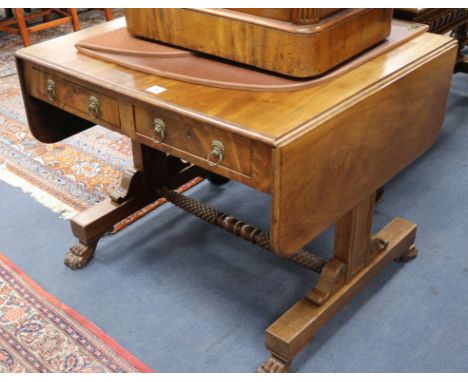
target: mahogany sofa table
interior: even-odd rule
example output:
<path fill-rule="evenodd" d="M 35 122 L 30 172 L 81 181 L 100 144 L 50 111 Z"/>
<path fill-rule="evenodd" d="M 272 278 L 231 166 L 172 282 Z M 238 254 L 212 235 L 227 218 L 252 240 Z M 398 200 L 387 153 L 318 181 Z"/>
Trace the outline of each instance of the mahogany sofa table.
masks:
<path fill-rule="evenodd" d="M 425 33 L 329 82 L 313 87 L 292 92 L 253 92 L 196 85 L 143 73 L 78 54 L 74 46 L 80 40 L 124 26 L 126 21 L 120 19 L 17 51 L 17 64 L 31 132 L 42 142 L 56 142 L 97 124 L 122 133 L 132 139 L 134 166 L 123 177 L 121 187 L 108 199 L 80 214 L 71 221 L 72 230 L 79 242 L 71 248 L 66 258 L 67 265 L 73 268 L 84 267 L 93 256 L 98 240 L 118 222 L 160 196 L 164 196 L 177 206 L 280 256 L 320 273 L 317 285 L 266 329 L 266 346 L 271 355 L 258 371 L 285 372 L 294 358 L 312 339 L 319 328 L 392 260 L 408 261 L 416 256 L 415 240 L 416 224 L 397 217 L 374 236 L 371 231 L 376 190 L 427 150 L 435 141 L 442 125 L 457 47 L 455 40 L 444 36 Z M 237 181 L 271 195 L 271 232 L 267 233 L 199 202 L 171 191 L 196 175 L 207 171 Z M 333 255 L 328 261 L 301 249 L 332 224 L 336 225 Z M 166 90 L 155 95 L 145 90 L 155 85 Z"/>

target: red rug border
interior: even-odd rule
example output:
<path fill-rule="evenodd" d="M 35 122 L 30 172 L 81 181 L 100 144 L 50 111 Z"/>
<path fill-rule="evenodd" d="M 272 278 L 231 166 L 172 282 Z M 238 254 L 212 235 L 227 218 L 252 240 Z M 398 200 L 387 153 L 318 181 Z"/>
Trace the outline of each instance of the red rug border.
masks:
<path fill-rule="evenodd" d="M 84 327 L 95 335 L 120 356 L 141 372 L 146 373 L 155 373 L 156 371 L 152 369 L 141 361 L 120 345 L 106 333 L 101 329 L 70 307 L 66 305 L 50 294 L 43 289 L 15 264 L 3 254 L 0 252 L 0 261 L 3 261 L 37 292 L 43 297 L 56 306 L 64 311 Z"/>

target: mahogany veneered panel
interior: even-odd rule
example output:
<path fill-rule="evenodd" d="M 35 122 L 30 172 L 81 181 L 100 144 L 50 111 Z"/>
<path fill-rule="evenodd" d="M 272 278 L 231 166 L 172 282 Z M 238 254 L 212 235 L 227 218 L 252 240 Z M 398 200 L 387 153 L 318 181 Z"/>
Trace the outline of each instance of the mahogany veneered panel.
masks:
<path fill-rule="evenodd" d="M 224 147 L 224 153 L 220 166 L 228 168 L 245 175 L 251 176 L 252 172 L 252 152 L 251 141 L 247 138 L 217 129 L 205 124 L 198 123 L 173 114 L 169 114 L 160 109 L 135 107 L 135 120 L 137 133 L 147 139 L 157 148 L 163 149 L 174 148 L 182 152 L 186 152 L 197 157 L 202 161 L 206 162 L 208 155 L 212 150 L 212 145 L 213 141 L 218 141 L 223 143 Z M 162 138 L 154 132 L 154 118 L 161 118 L 165 123 L 165 136 L 163 142 L 157 143 Z M 210 160 L 217 161 L 213 156 Z"/>
<path fill-rule="evenodd" d="M 53 74 L 48 73 L 32 68 L 32 70 L 27 72 L 31 86 L 31 94 L 35 97 L 63 109 L 68 109 L 75 114 L 89 119 L 97 124 L 101 124 L 116 129 L 120 128 L 119 108 L 119 104 L 117 100 L 99 93 L 99 92 L 81 86 Z M 93 97 L 97 100 L 97 116 L 93 118 L 90 114 L 90 98 Z M 55 88 L 55 97 L 51 100 L 47 88 L 50 80 Z"/>
<path fill-rule="evenodd" d="M 432 146 L 440 131 L 444 117 L 450 81 L 457 50 L 455 45 L 442 48 L 405 70 L 405 76 L 387 78 L 372 89 L 358 102 L 338 109 L 324 121 L 316 124 L 307 133 L 286 143 L 276 150 L 274 167 L 277 169 L 273 194 L 273 246 L 278 252 L 293 253 L 306 244 L 305 237 L 314 237 L 329 226 L 347 211 L 354 207 L 373 190 L 380 187 Z M 431 86 L 427 87 L 427 78 L 432 78 Z"/>
<path fill-rule="evenodd" d="M 223 9 L 175 9 L 171 8 L 153 9 L 130 9 L 125 12 L 129 32 L 137 36 L 156 40 L 275 72 L 296 77 L 307 77 L 320 75 L 386 38 L 390 34 L 392 13 L 392 9 L 344 9 L 331 14 L 322 20 L 317 20 L 322 16 L 318 14 L 304 12 L 301 17 L 296 11 L 294 18 L 311 16 L 316 22 L 306 25 L 299 25 L 279 20 L 286 15 L 270 19 L 252 14 Z"/>

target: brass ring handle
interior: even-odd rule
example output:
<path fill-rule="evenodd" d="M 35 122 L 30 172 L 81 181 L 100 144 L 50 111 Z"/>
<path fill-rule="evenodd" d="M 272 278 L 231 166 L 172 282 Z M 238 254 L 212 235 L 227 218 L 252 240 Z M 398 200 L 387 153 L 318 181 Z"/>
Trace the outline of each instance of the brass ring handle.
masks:
<path fill-rule="evenodd" d="M 207 162 L 210 167 L 215 167 L 219 165 L 222 161 L 224 156 L 224 144 L 220 141 L 216 140 L 212 140 L 212 149 L 208 154 L 207 158 Z M 211 159 L 212 156 L 217 158 L 219 159 L 215 162 L 214 163 Z"/>
<path fill-rule="evenodd" d="M 99 101 L 95 96 L 90 96 L 89 99 L 89 104 L 88 111 L 90 116 L 95 119 L 99 117 L 100 110 L 100 106 Z"/>
<path fill-rule="evenodd" d="M 48 79 L 47 82 L 47 96 L 49 100 L 55 100 L 56 98 L 56 86 L 55 82 L 51 79 Z"/>
<path fill-rule="evenodd" d="M 153 139 L 154 139 L 156 143 L 161 143 L 164 141 L 165 137 L 165 130 L 166 132 L 165 126 L 165 122 L 161 119 L 156 117 L 153 121 L 153 129 L 154 127 L 153 135 Z"/>

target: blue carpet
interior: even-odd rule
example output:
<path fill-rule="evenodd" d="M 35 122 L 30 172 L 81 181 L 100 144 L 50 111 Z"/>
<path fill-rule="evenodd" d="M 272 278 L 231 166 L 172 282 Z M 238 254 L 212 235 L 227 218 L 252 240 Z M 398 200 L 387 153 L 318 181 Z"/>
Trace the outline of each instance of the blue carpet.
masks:
<path fill-rule="evenodd" d="M 297 266 L 289 263 L 167 205 L 163 206 L 115 236 L 107 236 L 101 240 L 95 260 L 84 270 L 71 271 L 61 263 L 69 246 L 75 242 L 67 223 L 19 190 L 0 182 L 0 250 L 50 293 L 94 322 L 130 351 L 154 369 L 164 372 L 253 372 L 268 355 L 263 346 L 265 328 L 313 286 L 317 277 Z M 468 75 L 456 74 L 453 81 L 444 128 L 439 140 L 431 150 L 387 185 L 383 203 L 379 205 L 375 220 L 375 229 L 381 227 L 396 215 L 415 221 L 418 225 L 417 243 L 420 251 L 418 259 L 406 265 L 392 263 L 327 324 L 308 348 L 298 356 L 291 370 L 302 372 L 468 372 L 468 227 L 466 223 L 468 212 Z M 233 182 L 219 188 L 203 182 L 187 193 L 266 229 L 268 229 L 270 197 Z M 308 248 L 324 256 L 331 251 L 333 233 L 330 229 L 312 242 Z"/>

